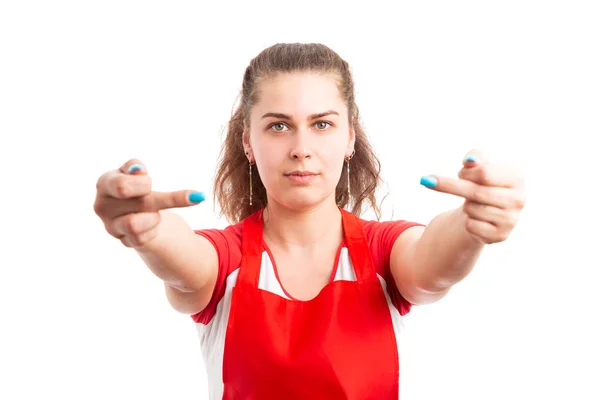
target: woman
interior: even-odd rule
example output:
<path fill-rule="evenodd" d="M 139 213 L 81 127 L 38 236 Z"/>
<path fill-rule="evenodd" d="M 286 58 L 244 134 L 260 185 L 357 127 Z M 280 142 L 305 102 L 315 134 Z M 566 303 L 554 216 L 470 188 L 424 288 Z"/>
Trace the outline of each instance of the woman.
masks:
<path fill-rule="evenodd" d="M 431 189 L 464 197 L 464 205 L 435 217 L 427 226 L 407 221 L 365 221 L 358 216 L 369 205 L 379 214 L 374 194 L 379 182 L 379 164 L 360 125 L 349 65 L 329 48 L 318 44 L 279 44 L 264 50 L 252 61 L 245 72 L 240 103 L 230 122 L 215 183 L 215 196 L 231 225 L 224 229 L 192 230 L 183 219 L 166 209 L 197 204 L 205 199 L 201 192 L 183 191 L 168 193 L 152 192 L 147 168 L 135 159 L 99 178 L 95 208 L 110 234 L 138 252 L 153 273 L 164 281 L 168 300 L 175 309 L 191 315 L 198 327 L 209 377 L 210 399 L 398 399 L 399 361 L 396 339 L 401 316 L 409 312 L 412 306 L 436 302 L 471 271 L 484 245 L 505 240 L 516 223 L 524 202 L 521 176 L 485 161 L 480 153 L 470 152 L 457 179 L 425 176 L 420 183 Z"/>

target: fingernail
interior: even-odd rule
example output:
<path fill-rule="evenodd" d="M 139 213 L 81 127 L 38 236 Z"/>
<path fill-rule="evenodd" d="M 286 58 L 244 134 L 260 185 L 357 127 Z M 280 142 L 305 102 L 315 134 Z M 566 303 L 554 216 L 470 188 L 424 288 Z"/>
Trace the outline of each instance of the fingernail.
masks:
<path fill-rule="evenodd" d="M 470 155 L 465 158 L 465 161 L 470 162 L 477 162 L 477 157 L 474 155 Z"/>
<path fill-rule="evenodd" d="M 205 200 L 205 195 L 201 192 L 193 192 L 189 194 L 189 201 L 193 203 L 199 203 Z"/>
<path fill-rule="evenodd" d="M 430 188 L 436 186 L 438 182 L 436 178 L 431 176 L 423 176 L 420 181 L 420 184 Z"/>
<path fill-rule="evenodd" d="M 138 164 L 133 164 L 129 167 L 128 172 L 131 173 L 132 173 L 136 171 L 140 171 L 144 168 Z"/>

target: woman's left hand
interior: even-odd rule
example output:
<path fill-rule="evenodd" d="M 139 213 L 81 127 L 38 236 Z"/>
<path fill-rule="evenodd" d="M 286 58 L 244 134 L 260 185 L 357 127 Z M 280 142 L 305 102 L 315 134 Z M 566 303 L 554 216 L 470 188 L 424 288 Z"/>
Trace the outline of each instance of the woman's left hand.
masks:
<path fill-rule="evenodd" d="M 479 151 L 470 151 L 463 161 L 463 166 L 458 175 L 460 179 L 428 175 L 421 179 L 421 184 L 433 190 L 459 196 L 465 199 L 462 209 L 465 215 L 465 230 L 480 243 L 489 244 L 505 241 L 519 220 L 520 214 L 525 205 L 525 195 L 523 175 L 511 167 L 488 163 Z"/>

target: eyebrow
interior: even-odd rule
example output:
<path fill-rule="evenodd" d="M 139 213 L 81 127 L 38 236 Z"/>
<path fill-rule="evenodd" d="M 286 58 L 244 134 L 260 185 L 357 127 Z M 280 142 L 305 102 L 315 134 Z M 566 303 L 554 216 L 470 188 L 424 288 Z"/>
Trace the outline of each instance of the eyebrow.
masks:
<path fill-rule="evenodd" d="M 290 120 L 292 119 L 289 115 L 281 113 L 277 113 L 269 112 L 265 114 L 260 118 L 263 119 L 269 117 L 271 117 Z M 333 110 L 329 110 L 324 112 L 308 116 L 307 120 L 321 118 L 328 115 L 334 114 L 339 116 L 339 113 Z"/>

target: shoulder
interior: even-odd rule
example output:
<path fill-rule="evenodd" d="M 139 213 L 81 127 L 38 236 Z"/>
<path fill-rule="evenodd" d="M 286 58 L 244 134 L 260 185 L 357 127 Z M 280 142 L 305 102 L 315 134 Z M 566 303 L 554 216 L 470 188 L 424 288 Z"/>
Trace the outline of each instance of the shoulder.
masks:
<path fill-rule="evenodd" d="M 196 234 L 202 236 L 212 243 L 218 255 L 219 261 L 219 273 L 221 273 L 223 268 L 227 275 L 239 265 L 238 259 L 241 259 L 242 235 L 242 222 L 230 225 L 222 229 L 214 228 L 193 230 Z"/>
<path fill-rule="evenodd" d="M 359 219 L 365 233 L 366 238 L 370 245 L 385 249 L 390 251 L 397 238 L 409 228 L 418 227 L 424 227 L 424 224 L 418 222 L 407 220 L 384 221 L 368 220 L 359 217 Z"/>
<path fill-rule="evenodd" d="M 391 272 L 390 265 L 391 255 L 398 238 L 401 238 L 405 232 L 423 229 L 423 224 L 417 222 L 405 220 L 387 221 L 380 221 L 360 219 L 370 250 L 374 268 L 379 276 L 385 281 L 388 295 L 392 303 L 402 316 L 406 314 L 410 311 L 412 306 L 401 294 L 398 290 L 397 283 Z"/>
<path fill-rule="evenodd" d="M 234 224 L 221 229 L 215 228 L 202 229 L 194 230 L 195 233 L 204 237 L 210 241 L 217 249 L 217 251 L 222 250 L 222 246 L 228 246 L 232 245 L 235 247 L 241 247 L 242 235 L 242 222 Z"/>
<path fill-rule="evenodd" d="M 423 224 L 417 222 L 406 220 L 384 221 L 368 220 L 359 218 L 372 254 L 373 260 L 378 273 L 382 274 L 386 273 L 389 268 L 390 255 L 396 241 L 402 234 L 410 228 L 423 226 Z"/>
<path fill-rule="evenodd" d="M 227 283 L 227 279 L 239 266 L 241 262 L 241 246 L 242 234 L 241 223 L 230 225 L 222 229 L 201 229 L 193 231 L 197 234 L 205 238 L 212 244 L 216 251 L 218 258 L 218 269 L 216 282 L 208 304 L 201 312 L 191 315 L 192 319 L 196 322 L 206 324 L 210 322 L 214 316 L 218 305 L 225 295 Z"/>
<path fill-rule="evenodd" d="M 218 260 L 218 271 L 217 278 L 213 292 L 209 303 L 205 309 L 199 313 L 192 315 L 192 319 L 196 322 L 206 324 L 211 321 L 215 314 L 218 305 L 225 295 L 228 283 L 228 277 L 239 268 L 242 258 L 242 236 L 244 220 L 238 223 L 232 224 L 220 229 L 215 228 L 194 230 L 195 233 L 204 237 L 211 243 L 217 252 Z"/>

